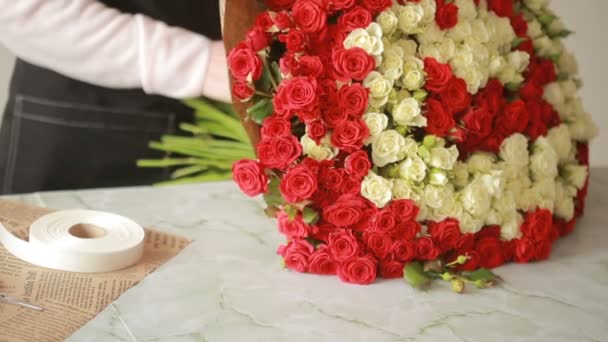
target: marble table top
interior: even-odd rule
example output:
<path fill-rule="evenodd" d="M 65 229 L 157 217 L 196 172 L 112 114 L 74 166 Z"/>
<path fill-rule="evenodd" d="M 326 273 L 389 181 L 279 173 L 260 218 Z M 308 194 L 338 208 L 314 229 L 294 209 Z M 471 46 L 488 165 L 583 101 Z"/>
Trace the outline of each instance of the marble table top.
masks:
<path fill-rule="evenodd" d="M 551 261 L 527 265 L 508 265 L 495 270 L 507 281 L 498 287 L 486 290 L 469 289 L 466 295 L 456 295 L 440 283 L 427 292 L 414 290 L 400 280 L 380 281 L 367 287 L 348 285 L 340 282 L 337 278 L 298 274 L 282 268 L 280 259 L 275 252 L 282 239 L 276 230 L 274 222 L 263 215 L 261 202 L 243 197 L 231 182 L 161 188 L 134 188 L 30 194 L 15 197 L 25 202 L 59 209 L 82 208 L 110 211 L 128 216 L 148 227 L 155 227 L 196 240 L 180 254 L 127 292 L 71 337 L 71 341 L 386 341 L 608 341 L 608 229 L 605 225 L 608 211 L 608 169 L 594 169 L 587 212 L 574 234 L 556 243 Z"/>

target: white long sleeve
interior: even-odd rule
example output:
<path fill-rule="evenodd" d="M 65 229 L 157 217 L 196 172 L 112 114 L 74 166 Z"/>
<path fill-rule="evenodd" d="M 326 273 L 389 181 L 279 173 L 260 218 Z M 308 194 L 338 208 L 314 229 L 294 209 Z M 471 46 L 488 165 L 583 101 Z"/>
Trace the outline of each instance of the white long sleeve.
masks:
<path fill-rule="evenodd" d="M 95 0 L 0 0 L 0 42 L 4 44 L 23 60 L 55 71 L 76 79 L 102 86 L 116 88 L 143 88 L 146 93 L 178 98 L 201 96 L 209 61 L 210 39 L 182 28 L 171 27 L 161 22 L 139 14 L 133 15 L 123 13 Z"/>

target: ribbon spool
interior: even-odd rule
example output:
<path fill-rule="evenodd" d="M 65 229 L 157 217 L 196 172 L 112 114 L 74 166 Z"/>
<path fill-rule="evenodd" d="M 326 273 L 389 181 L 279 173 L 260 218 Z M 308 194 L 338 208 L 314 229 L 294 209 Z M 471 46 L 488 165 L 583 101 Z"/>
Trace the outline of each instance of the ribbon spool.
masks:
<path fill-rule="evenodd" d="M 30 226 L 29 237 L 29 242 L 19 239 L 0 224 L 0 242 L 11 254 L 22 260 L 41 267 L 65 271 L 91 273 L 116 271 L 136 264 L 142 258 L 145 232 L 141 226 L 126 217 L 110 213 L 87 210 L 66 210 L 54 212 L 39 218 Z"/>

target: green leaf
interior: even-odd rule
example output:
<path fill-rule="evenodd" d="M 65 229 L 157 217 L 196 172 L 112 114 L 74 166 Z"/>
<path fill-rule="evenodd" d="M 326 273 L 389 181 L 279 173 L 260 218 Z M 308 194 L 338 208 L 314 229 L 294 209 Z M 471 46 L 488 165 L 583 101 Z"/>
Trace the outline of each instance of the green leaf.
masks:
<path fill-rule="evenodd" d="M 475 282 L 477 281 L 490 282 L 494 281 L 497 277 L 496 275 L 489 270 L 485 268 L 480 268 L 480 269 L 467 273 L 467 278 L 472 281 Z"/>
<path fill-rule="evenodd" d="M 274 73 L 275 79 L 279 81 L 277 82 L 280 83 L 283 79 L 279 64 L 277 61 L 275 61 L 271 63 L 272 70 Z"/>
<path fill-rule="evenodd" d="M 268 190 L 263 197 L 267 205 L 271 206 L 276 207 L 280 206 L 284 204 L 284 200 L 281 194 L 279 189 L 280 181 L 278 177 L 272 177 L 270 182 L 268 186 Z"/>
<path fill-rule="evenodd" d="M 512 41 L 512 48 L 514 49 L 518 47 L 524 42 L 527 40 L 526 38 L 518 37 Z"/>
<path fill-rule="evenodd" d="M 272 101 L 268 99 L 262 99 L 256 103 L 251 107 L 247 111 L 247 112 L 255 122 L 261 125 L 266 117 L 270 116 L 273 113 L 274 109 Z"/>
<path fill-rule="evenodd" d="M 539 22 L 545 26 L 547 26 L 551 24 L 552 21 L 556 19 L 556 16 L 549 14 L 544 14 L 542 15 L 541 15 L 537 18 Z"/>
<path fill-rule="evenodd" d="M 520 88 L 522 84 L 520 83 L 515 83 L 512 82 L 505 84 L 505 88 L 508 90 L 512 92 L 517 92 Z"/>
<path fill-rule="evenodd" d="M 265 92 L 269 92 L 271 91 L 273 87 L 273 83 L 272 74 L 267 64 L 265 64 L 262 75 L 261 79 L 257 82 L 256 83 L 256 88 Z"/>
<path fill-rule="evenodd" d="M 174 179 L 191 176 L 205 171 L 209 169 L 207 166 L 199 165 L 194 165 L 192 166 L 186 167 L 175 170 L 171 175 L 171 178 Z M 231 171 L 229 170 L 224 170 L 227 171 Z"/>
<path fill-rule="evenodd" d="M 310 225 L 312 225 L 316 224 L 319 219 L 319 213 L 315 210 L 309 207 L 305 207 L 303 211 L 302 215 L 304 222 Z"/>
<path fill-rule="evenodd" d="M 431 283 L 431 279 L 423 270 L 423 265 L 419 262 L 411 262 L 405 266 L 404 271 L 404 278 L 412 287 L 417 288 L 422 288 L 426 286 Z"/>
<path fill-rule="evenodd" d="M 297 216 L 299 212 L 299 210 L 295 207 L 291 205 L 287 205 L 283 207 L 283 209 L 286 213 L 287 214 L 290 221 L 294 221 Z"/>

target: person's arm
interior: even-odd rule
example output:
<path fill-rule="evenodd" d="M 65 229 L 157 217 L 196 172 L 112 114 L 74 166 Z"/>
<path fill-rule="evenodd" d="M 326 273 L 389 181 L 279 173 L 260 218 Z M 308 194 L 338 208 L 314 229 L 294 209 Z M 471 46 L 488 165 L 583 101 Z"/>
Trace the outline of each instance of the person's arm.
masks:
<path fill-rule="evenodd" d="M 0 0 L 0 41 L 22 59 L 29 62 L 86 82 L 113 88 L 143 88 L 147 93 L 182 98 L 205 95 L 222 100 L 229 100 L 228 79 L 222 42 L 212 42 L 205 37 L 187 30 L 170 26 L 140 14 L 133 15 L 123 13 L 95 0 L 30 0 L 26 1 Z M 205 14 L 198 14 L 203 21 Z M 207 68 L 212 63 L 214 68 Z M 221 69 L 218 73 L 213 69 Z"/>

